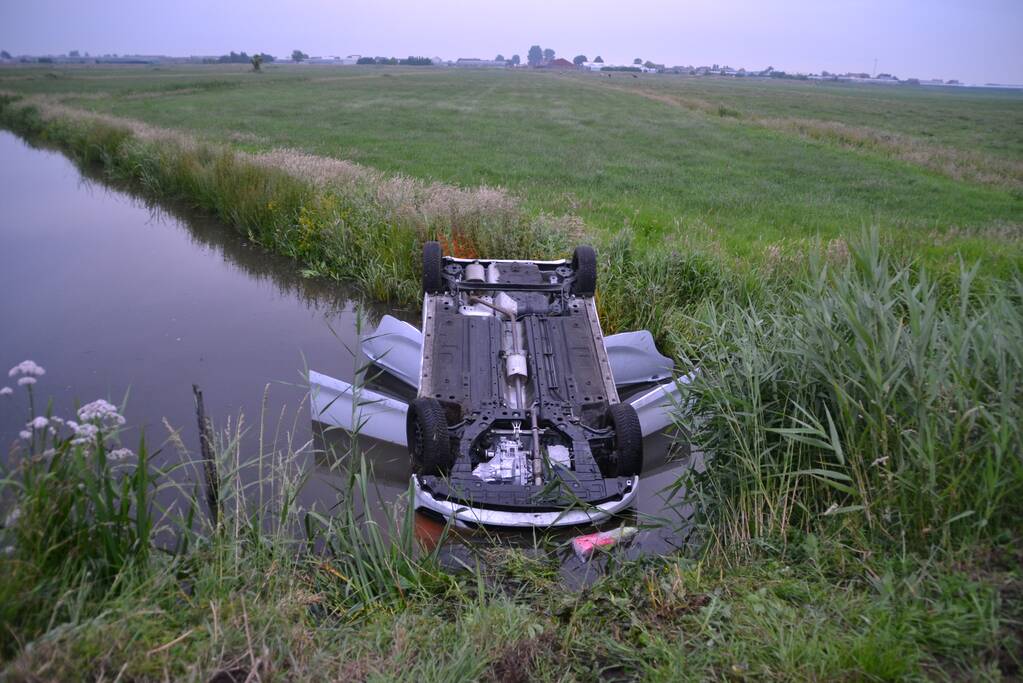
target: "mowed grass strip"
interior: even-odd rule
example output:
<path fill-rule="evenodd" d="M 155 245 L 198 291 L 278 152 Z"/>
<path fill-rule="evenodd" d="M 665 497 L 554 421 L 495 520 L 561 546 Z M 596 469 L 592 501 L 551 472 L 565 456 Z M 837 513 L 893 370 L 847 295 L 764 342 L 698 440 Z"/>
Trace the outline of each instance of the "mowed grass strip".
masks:
<path fill-rule="evenodd" d="M 169 72 L 112 71 L 104 75 L 74 69 L 32 81 L 0 77 L 0 88 L 25 92 L 67 93 L 76 105 L 182 130 L 258 152 L 281 146 L 325 156 L 352 160 L 380 170 L 465 186 L 501 185 L 522 196 L 532 210 L 576 214 L 595 230 L 612 234 L 628 223 L 646 246 L 679 239 L 681 246 L 711 247 L 740 260 L 761 260 L 765 254 L 802 250 L 811 238 L 831 239 L 861 232 L 865 226 L 877 225 L 888 243 L 942 268 L 954 265 L 960 254 L 968 260 L 984 258 L 992 272 L 1006 272 L 1018 264 L 1023 251 L 1018 229 L 1023 220 L 1023 196 L 1011 189 L 958 180 L 905 161 L 743 121 L 748 109 L 768 118 L 800 111 L 828 122 L 838 97 L 856 112 L 893 106 L 907 129 L 926 124 L 930 99 L 939 98 L 946 119 L 953 110 L 984 123 L 995 120 L 996 135 L 1011 139 L 1013 118 L 1023 111 L 1023 98 L 1005 95 L 988 115 L 975 98 L 931 95 L 915 109 L 884 88 L 823 89 L 736 81 L 733 87 L 680 77 L 609 80 L 615 88 L 604 87 L 597 76 L 493 71 L 479 72 L 427 69 L 281 67 L 262 75 L 224 69 Z M 677 106 L 621 89 L 654 88 L 671 98 L 694 81 L 702 90 L 693 95 L 712 104 L 711 112 Z M 718 116 L 712 106 L 726 101 L 742 107 L 739 118 Z M 844 117 L 848 124 L 868 125 L 885 117 L 864 114 Z"/>

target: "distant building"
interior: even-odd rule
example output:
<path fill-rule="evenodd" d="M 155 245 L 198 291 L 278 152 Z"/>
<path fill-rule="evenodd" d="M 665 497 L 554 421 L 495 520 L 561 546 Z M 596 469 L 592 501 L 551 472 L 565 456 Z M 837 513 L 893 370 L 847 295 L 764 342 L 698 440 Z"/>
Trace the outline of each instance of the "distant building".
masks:
<path fill-rule="evenodd" d="M 340 60 L 341 64 L 346 65 L 355 65 L 362 56 L 363 55 L 348 55 Z"/>
<path fill-rule="evenodd" d="M 497 67 L 502 68 L 507 66 L 507 62 L 503 61 L 473 58 L 458 58 L 453 64 L 453 66 L 467 68 L 492 68 Z"/>
<path fill-rule="evenodd" d="M 544 68 L 569 69 L 577 69 L 576 65 L 572 62 L 563 58 L 557 58 L 543 65 Z"/>

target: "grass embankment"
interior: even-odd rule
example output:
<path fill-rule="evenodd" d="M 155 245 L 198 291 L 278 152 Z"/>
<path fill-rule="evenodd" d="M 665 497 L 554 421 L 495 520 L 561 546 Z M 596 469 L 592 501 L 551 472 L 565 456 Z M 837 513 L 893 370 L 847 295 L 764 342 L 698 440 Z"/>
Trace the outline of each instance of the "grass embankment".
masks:
<path fill-rule="evenodd" d="M 189 505 L 165 515 L 153 502 L 174 482 L 151 465 L 144 442 L 127 455 L 118 440 L 120 418 L 111 406 L 84 408 L 73 426 L 50 415 L 30 426 L 0 492 L 8 507 L 0 538 L 7 550 L 0 560 L 0 623 L 6 676 L 13 680 L 88 678 L 223 680 L 704 680 L 710 678 L 834 679 L 993 678 L 1018 674 L 1023 583 L 1014 539 L 1020 512 L 1020 462 L 955 457 L 950 451 L 879 450 L 858 430 L 847 433 L 838 404 L 821 391 L 824 412 L 838 416 L 830 444 L 799 406 L 803 396 L 760 401 L 749 415 L 735 412 L 766 386 L 748 391 L 725 377 L 764 380 L 765 364 L 748 362 L 751 355 L 772 360 L 784 388 L 803 360 L 787 353 L 791 332 L 821 330 L 816 313 L 750 326 L 734 318 L 740 331 L 723 337 L 722 352 L 743 335 L 760 334 L 767 352 L 743 339 L 745 363 L 709 362 L 694 397 L 721 412 L 706 428 L 719 454 L 695 486 L 704 503 L 698 519 L 703 550 L 633 562 L 610 556 L 603 577 L 581 591 L 565 590 L 551 543 L 541 536 L 537 555 L 500 545 L 478 546 L 460 573 L 443 569 L 438 555 L 418 545 L 408 507 L 372 521 L 356 508 L 373 483 L 357 450 L 334 455 L 347 475 L 330 510 L 302 510 L 294 505 L 303 478 L 287 445 L 260 442 L 259 453 L 241 453 L 234 432 L 218 438 L 215 458 L 218 522 L 210 521 L 198 492 L 176 491 Z M 1019 427 L 1005 427 L 1018 413 L 1020 364 L 1007 364 L 1005 382 L 1016 382 L 1013 406 L 994 394 L 977 402 L 970 436 L 979 451 L 1001 445 L 1019 455 Z M 870 259 L 832 281 L 836 291 L 819 308 L 835 312 L 835 331 L 845 337 L 855 316 L 833 309 L 869 277 L 895 275 Z M 816 369 L 847 364 L 850 401 L 874 403 L 885 391 L 868 381 L 873 368 L 849 362 L 854 354 L 814 347 L 830 360 L 811 363 Z M 882 304 L 872 322 L 890 325 L 914 297 L 876 283 L 866 300 Z M 938 331 L 949 319 L 941 315 L 932 330 L 917 329 L 900 344 L 940 354 L 964 349 Z M 1001 333 L 1020 327 L 1019 307 L 997 298 L 968 305 L 961 315 L 980 320 L 985 302 L 1002 309 L 987 326 Z M 918 386 L 942 385 L 952 401 L 972 399 L 973 383 L 954 381 L 962 366 L 951 363 Z M 258 484 L 241 485 L 237 469 L 251 456 L 265 474 Z M 873 467 L 881 485 L 867 497 L 846 483 L 859 483 L 863 467 Z M 971 417 L 924 417 L 942 438 Z M 811 428 L 775 430 L 789 408 Z M 915 396 L 907 386 L 887 406 L 897 416 Z M 972 489 L 981 469 L 1005 487 Z M 995 344 L 985 357 L 1005 363 L 1007 344 Z M 174 548 L 154 550 L 157 537 L 178 539 Z M 981 514 L 963 516 L 962 506 L 977 507 Z M 886 515 L 883 523 L 870 524 L 871 514 Z M 865 463 L 883 451 L 886 461 Z M 984 328 L 974 341 L 990 341 Z"/>
<path fill-rule="evenodd" d="M 706 471 L 686 483 L 698 507 L 699 552 L 632 563 L 610 558 L 614 571 L 583 592 L 564 592 L 554 559 L 495 546 L 478 566 L 453 576 L 441 570 L 436 556 L 417 548 L 407 520 L 388 530 L 390 540 L 357 517 L 353 503 L 366 481 L 357 468 L 328 516 L 292 508 L 294 473 L 281 473 L 269 504 L 230 488 L 232 463 L 246 457 L 222 446 L 224 524 L 153 517 L 184 539 L 175 554 L 151 553 L 149 509 L 160 480 L 140 475 L 136 459 L 121 473 L 107 471 L 107 433 L 75 445 L 69 436 L 31 436 L 3 493 L 21 512 L 4 525 L 4 624 L 9 675 L 63 678 L 81 673 L 142 678 L 268 675 L 297 678 L 564 680 L 759 677 L 798 679 L 1014 676 L 1019 672 L 1021 593 L 1018 546 L 1023 507 L 1023 361 L 1017 341 L 1023 328 L 1023 287 L 1017 278 L 987 278 L 977 287 L 971 269 L 959 274 L 940 264 L 940 289 L 886 237 L 819 245 L 808 258 L 779 255 L 779 267 L 727 268 L 728 259 L 708 252 L 650 250 L 627 229 L 613 236 L 595 229 L 602 256 L 601 307 L 611 328 L 649 325 L 686 359 L 698 358 L 702 369 L 690 391 L 701 419 L 693 441 L 714 450 Z M 292 255 L 314 272 L 359 281 L 376 297 L 414 298 L 418 243 L 436 235 L 460 249 L 520 256 L 566 252 L 579 222 L 543 217 L 504 194 L 432 186 L 314 157 L 241 151 L 135 123 L 63 110 L 48 101 L 36 112 L 8 101 L 0 113 L 6 125 L 56 144 L 153 194 L 190 200 L 271 249 Z M 246 454 L 288 463 L 288 452 Z M 109 490 L 107 481 L 133 484 Z"/>
<path fill-rule="evenodd" d="M 955 272 L 959 253 L 969 261 L 984 258 L 986 271 L 1006 273 L 1023 261 L 1019 120 L 1023 97 L 1019 92 L 893 88 L 651 76 L 644 77 L 439 69 L 364 68 L 324 69 L 279 66 L 257 75 L 235 68 L 0 70 L 0 89 L 26 95 L 42 95 L 81 109 L 129 118 L 253 153 L 284 147 L 323 157 L 351 160 L 380 171 L 466 187 L 501 186 L 521 197 L 528 212 L 579 216 L 596 235 L 612 236 L 628 224 L 641 246 L 714 255 L 727 269 L 740 271 L 801 257 L 813 242 L 843 239 L 876 225 L 888 246 L 926 262 L 933 271 Z"/>

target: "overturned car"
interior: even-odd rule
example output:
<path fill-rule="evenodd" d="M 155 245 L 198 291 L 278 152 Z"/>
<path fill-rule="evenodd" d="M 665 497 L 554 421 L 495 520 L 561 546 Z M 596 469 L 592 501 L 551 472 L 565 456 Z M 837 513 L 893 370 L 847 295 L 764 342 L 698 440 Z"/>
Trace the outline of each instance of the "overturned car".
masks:
<path fill-rule="evenodd" d="M 574 525 L 599 521 L 629 507 L 636 496 L 643 465 L 643 438 L 671 426 L 670 410 L 678 403 L 678 384 L 672 378 L 673 362 L 659 354 L 648 331 L 603 337 L 594 301 L 598 265 L 593 248 L 578 246 L 571 260 L 527 261 L 445 258 L 437 241 L 424 245 L 422 331 L 387 316 L 363 344 L 366 355 L 397 380 L 416 388 L 416 397 L 409 403 L 363 390 L 311 371 L 313 419 L 383 439 L 407 444 L 411 457 L 416 506 L 467 525 L 520 526 Z"/>

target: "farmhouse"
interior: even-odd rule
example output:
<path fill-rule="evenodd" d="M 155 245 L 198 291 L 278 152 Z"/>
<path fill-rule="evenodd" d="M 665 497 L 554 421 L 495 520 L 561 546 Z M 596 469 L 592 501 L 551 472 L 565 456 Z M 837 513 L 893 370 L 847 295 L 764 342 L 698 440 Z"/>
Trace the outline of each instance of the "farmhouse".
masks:
<path fill-rule="evenodd" d="M 543 65 L 543 68 L 556 68 L 563 69 L 563 68 L 574 69 L 578 67 L 572 62 L 563 58 L 557 58 Z"/>

